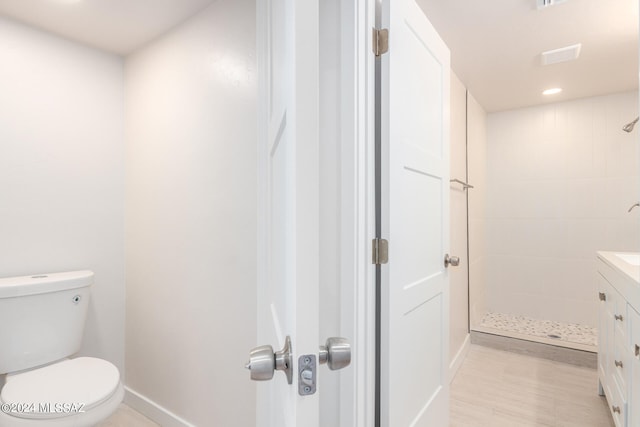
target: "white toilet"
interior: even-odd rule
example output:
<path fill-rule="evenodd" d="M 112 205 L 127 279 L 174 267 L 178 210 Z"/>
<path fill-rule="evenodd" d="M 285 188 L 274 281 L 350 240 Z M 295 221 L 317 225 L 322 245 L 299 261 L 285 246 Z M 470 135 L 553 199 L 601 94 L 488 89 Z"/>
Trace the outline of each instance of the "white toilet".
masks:
<path fill-rule="evenodd" d="M 70 272 L 0 279 L 0 427 L 86 427 L 93 426 L 109 417 L 117 408 L 124 396 L 124 390 L 118 369 L 111 363 L 101 359 L 86 357 L 68 358 L 80 349 L 94 273 L 90 271 Z"/>

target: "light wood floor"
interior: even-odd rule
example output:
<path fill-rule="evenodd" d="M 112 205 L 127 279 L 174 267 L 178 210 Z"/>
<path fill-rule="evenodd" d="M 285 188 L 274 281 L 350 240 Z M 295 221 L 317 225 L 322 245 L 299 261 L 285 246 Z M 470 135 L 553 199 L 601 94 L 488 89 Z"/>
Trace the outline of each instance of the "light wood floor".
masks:
<path fill-rule="evenodd" d="M 123 403 L 113 415 L 102 423 L 95 427 L 158 427 L 160 426 Z"/>
<path fill-rule="evenodd" d="M 469 353 L 451 386 L 451 427 L 610 427 L 614 426 L 607 407 L 606 400 L 597 394 L 597 374 L 595 370 L 479 346 L 472 344 Z M 117 412 L 97 427 L 158 427 L 160 426 L 122 403 Z"/>
<path fill-rule="evenodd" d="M 597 394 L 597 374 L 595 370 L 479 346 L 472 345 L 469 353 L 454 380 L 451 387 L 451 427 L 527 427 L 531 426 L 556 427 L 610 427 L 614 425 L 609 413 L 606 400 Z"/>

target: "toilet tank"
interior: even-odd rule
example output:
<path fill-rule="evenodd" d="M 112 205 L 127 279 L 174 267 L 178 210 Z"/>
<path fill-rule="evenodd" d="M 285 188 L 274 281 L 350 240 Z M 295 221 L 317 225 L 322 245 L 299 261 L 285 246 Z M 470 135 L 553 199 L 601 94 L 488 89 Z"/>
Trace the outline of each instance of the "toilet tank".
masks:
<path fill-rule="evenodd" d="M 77 352 L 81 345 L 90 294 L 90 287 L 93 283 L 94 274 L 90 270 L 7 278 L 0 278 L 0 374 L 10 373 L 43 365 L 65 358 Z"/>

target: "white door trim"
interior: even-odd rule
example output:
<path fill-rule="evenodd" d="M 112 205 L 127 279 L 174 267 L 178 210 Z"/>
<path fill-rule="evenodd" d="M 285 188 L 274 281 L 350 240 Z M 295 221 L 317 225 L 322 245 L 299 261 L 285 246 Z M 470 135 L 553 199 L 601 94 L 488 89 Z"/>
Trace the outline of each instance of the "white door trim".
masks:
<path fill-rule="evenodd" d="M 343 210 L 341 221 L 341 246 L 344 250 L 342 259 L 341 276 L 342 290 L 341 327 L 344 335 L 353 337 L 353 368 L 344 370 L 341 379 L 341 427 L 369 427 L 374 425 L 375 405 L 375 279 L 375 267 L 371 262 L 371 242 L 375 235 L 375 59 L 372 50 L 371 31 L 375 24 L 375 0 L 356 0 L 352 2 L 341 2 L 341 70 L 342 116 L 341 131 L 342 147 L 341 160 L 342 186 L 341 203 Z"/>

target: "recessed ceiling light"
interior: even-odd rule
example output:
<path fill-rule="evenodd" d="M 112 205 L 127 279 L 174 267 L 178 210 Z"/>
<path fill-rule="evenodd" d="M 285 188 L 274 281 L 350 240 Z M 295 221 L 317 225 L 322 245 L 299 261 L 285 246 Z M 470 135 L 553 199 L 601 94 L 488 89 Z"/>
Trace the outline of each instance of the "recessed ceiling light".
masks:
<path fill-rule="evenodd" d="M 545 90 L 541 93 L 544 95 L 553 95 L 562 92 L 562 89 L 560 88 L 553 88 Z"/>

